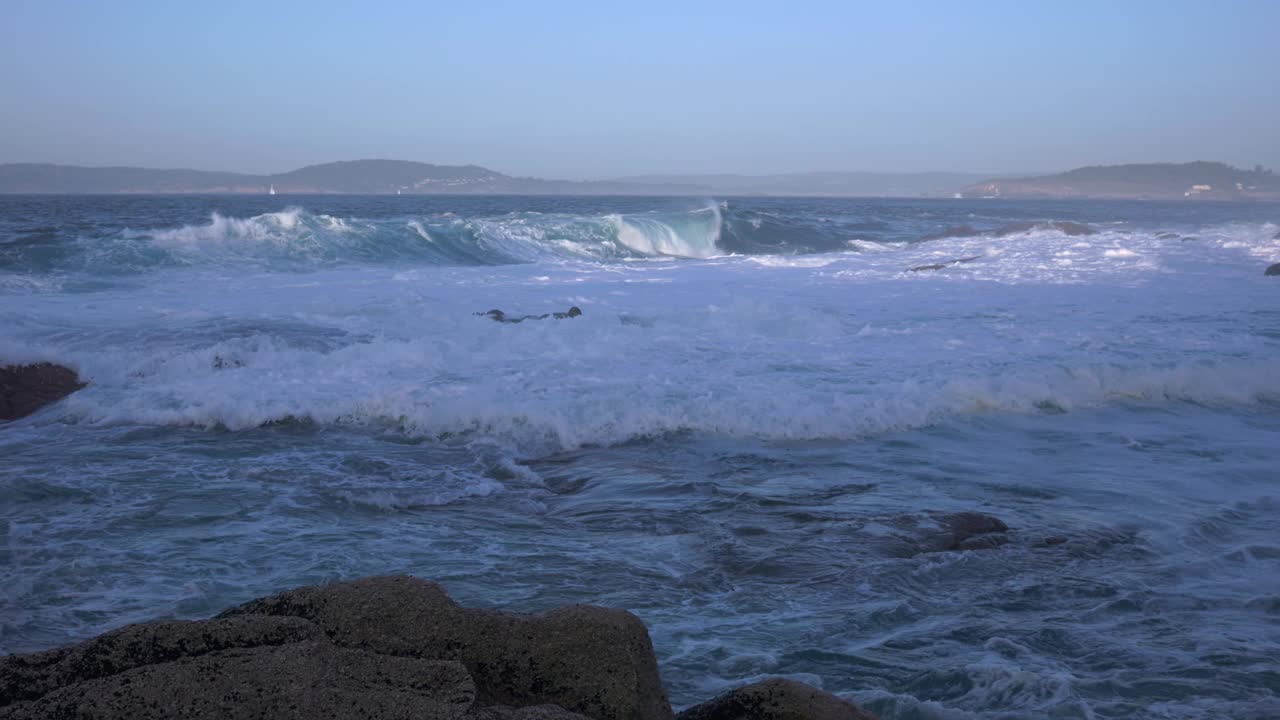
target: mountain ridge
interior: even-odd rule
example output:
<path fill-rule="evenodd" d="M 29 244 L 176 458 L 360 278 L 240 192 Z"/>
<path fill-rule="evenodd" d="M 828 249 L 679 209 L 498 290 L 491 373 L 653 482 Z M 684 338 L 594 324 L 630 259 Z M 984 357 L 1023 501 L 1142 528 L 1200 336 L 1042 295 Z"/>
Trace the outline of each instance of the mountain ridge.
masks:
<path fill-rule="evenodd" d="M 476 165 L 438 165 L 405 160 L 366 159 L 315 164 L 282 173 L 254 174 L 181 169 L 154 169 L 122 166 L 92 167 L 35 163 L 0 164 L 0 193 L 7 194 L 262 194 L 273 190 L 285 194 L 695 194 L 708 189 L 691 186 L 650 185 L 600 181 L 581 182 L 514 177 Z"/>
<path fill-rule="evenodd" d="M 1028 177 L 991 179 L 965 187 L 961 192 L 966 196 L 1014 199 L 1059 199 L 1082 198 L 1107 199 L 1186 199 L 1209 200 L 1280 200 L 1280 177 L 1259 165 L 1252 170 L 1243 170 L 1221 162 L 1194 161 L 1186 163 L 1152 163 L 1086 166 L 1055 174 Z"/>
<path fill-rule="evenodd" d="M 712 174 L 651 174 L 604 180 L 574 181 L 512 176 L 477 165 L 439 165 L 406 160 L 366 159 L 315 164 L 280 173 L 256 174 L 186 169 L 156 169 L 122 166 L 90 167 L 34 163 L 0 164 L 0 194 L 266 194 L 273 189 L 280 194 L 379 194 L 642 195 L 886 197 L 966 197 L 1020 199 L 1212 199 L 1280 201 L 1280 178 L 1259 166 L 1245 171 L 1220 162 L 1163 163 L 1087 166 L 1060 173 L 986 179 L 978 174 L 945 172 L 901 173 L 851 172 L 817 172 L 756 175 Z"/>

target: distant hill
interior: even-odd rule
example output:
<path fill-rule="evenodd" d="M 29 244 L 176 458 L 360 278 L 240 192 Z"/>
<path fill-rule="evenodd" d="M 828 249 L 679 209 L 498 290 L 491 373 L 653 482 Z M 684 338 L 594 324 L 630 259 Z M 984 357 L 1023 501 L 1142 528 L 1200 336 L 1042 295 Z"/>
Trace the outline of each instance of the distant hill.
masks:
<path fill-rule="evenodd" d="M 1252 170 L 1242 170 L 1222 163 L 1200 161 L 1181 164 L 1137 164 L 1083 167 L 1055 175 L 987 180 L 964 188 L 963 193 L 967 197 L 1034 198 L 1194 199 L 1243 200 L 1280 200 L 1280 178 L 1269 170 L 1258 167 Z"/>
<path fill-rule="evenodd" d="M 283 173 L 263 175 L 179 169 L 166 170 L 123 167 L 86 167 L 44 164 L 0 164 L 0 193 L 100 194 L 190 194 L 223 193 L 263 194 L 273 187 L 279 194 L 446 194 L 778 196 L 947 197 L 961 191 L 965 197 L 1034 198 L 1237 199 L 1280 200 L 1280 178 L 1267 169 L 1242 170 L 1216 162 L 1085 167 L 1054 175 L 981 180 L 983 176 L 959 173 L 903 173 L 825 172 L 764 175 L 646 175 L 603 181 L 572 181 L 514 177 L 476 165 L 452 166 L 406 161 L 373 159 L 318 164 Z"/>
<path fill-rule="evenodd" d="M 401 192 L 427 192 L 452 187 L 460 189 L 512 180 L 503 174 L 477 166 L 445 166 L 398 160 L 358 160 L 337 162 L 309 166 L 285 173 L 266 176 L 265 181 L 275 186 L 278 192 L 319 193 L 382 194 Z"/>
<path fill-rule="evenodd" d="M 265 188 L 262 178 L 241 174 L 180 169 L 160 170 L 126 167 L 87 167 L 41 164 L 0 164 L 0 193 L 66 193 L 71 194 L 124 193 L 221 192 L 248 192 Z"/>
<path fill-rule="evenodd" d="M 702 174 L 690 175 L 648 175 L 620 178 L 618 182 L 695 185 L 707 188 L 711 193 L 720 195 L 817 196 L 892 197 L 949 197 L 962 187 L 977 182 L 986 176 L 975 174 L 933 172 L 919 173 L 826 172 L 759 175 Z"/>
<path fill-rule="evenodd" d="M 706 188 L 679 184 L 673 185 L 618 182 L 579 182 L 513 177 L 475 165 L 447 166 L 396 160 L 359 160 L 312 165 L 285 173 L 262 175 L 184 170 L 165 170 L 123 167 L 86 167 L 44 164 L 0 164 L 0 193 L 100 194 L 136 194 L 267 193 L 272 186 L 280 194 L 330 193 L 363 194 L 656 194 L 696 194 L 708 192 Z"/>

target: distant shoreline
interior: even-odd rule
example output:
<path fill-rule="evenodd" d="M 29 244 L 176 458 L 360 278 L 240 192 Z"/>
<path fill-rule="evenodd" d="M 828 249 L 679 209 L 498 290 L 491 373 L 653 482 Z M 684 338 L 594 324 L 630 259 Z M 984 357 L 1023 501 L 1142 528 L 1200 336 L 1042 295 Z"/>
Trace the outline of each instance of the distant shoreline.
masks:
<path fill-rule="evenodd" d="M 515 177 L 478 166 L 446 166 L 395 160 L 356 160 L 315 165 L 269 176 L 181 169 L 174 170 L 121 167 L 87 167 L 28 163 L 0 164 L 0 195 L 189 195 L 550 196 L 722 197 L 974 199 L 1226 201 L 1280 201 L 1280 178 L 1267 169 L 1242 170 L 1216 162 L 1085 167 L 1054 175 L 995 178 L 963 173 L 903 173 L 821 172 L 772 175 L 651 175 L 608 180 L 576 181 Z"/>

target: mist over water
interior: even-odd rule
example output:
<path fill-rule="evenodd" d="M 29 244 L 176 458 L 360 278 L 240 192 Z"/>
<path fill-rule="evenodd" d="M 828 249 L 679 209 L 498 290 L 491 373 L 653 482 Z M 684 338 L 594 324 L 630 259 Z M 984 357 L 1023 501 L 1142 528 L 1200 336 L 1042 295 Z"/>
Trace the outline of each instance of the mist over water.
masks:
<path fill-rule="evenodd" d="M 151 617 L 200 617 L 287 586 L 401 571 L 440 581 L 463 603 L 530 611 L 578 601 L 628 608 L 649 624 L 671 699 L 680 706 L 756 677 L 785 674 L 845 695 L 889 718 L 1264 718 L 1280 716 L 1280 543 L 1273 522 L 1280 505 L 1280 280 L 1262 272 L 1280 259 L 1280 207 L 1259 204 L 612 198 L 98 198 L 0 197 L 0 363 L 51 360 L 74 368 L 92 384 L 56 406 L 1 428 L 0 652 L 39 650 Z M 1005 545 L 977 550 L 913 551 L 945 512 L 995 515 L 1011 527 Z M 575 305 L 582 317 L 502 325 L 475 312 L 542 315 Z"/>

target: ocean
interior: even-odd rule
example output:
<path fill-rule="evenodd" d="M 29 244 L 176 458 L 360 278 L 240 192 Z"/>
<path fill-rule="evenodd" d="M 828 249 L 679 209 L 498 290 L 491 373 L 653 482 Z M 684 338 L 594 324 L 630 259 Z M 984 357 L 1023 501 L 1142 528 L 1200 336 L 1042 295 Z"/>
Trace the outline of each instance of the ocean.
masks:
<path fill-rule="evenodd" d="M 671 700 L 679 708 L 759 677 L 782 675 L 818 685 L 891 718 L 1280 718 L 1280 279 L 1262 273 L 1280 258 L 1280 206 L 1266 204 L 865 199 L 275 196 L 125 197 L 0 196 L 0 364 L 49 360 L 76 369 L 89 387 L 0 431 L 0 653 L 27 652 L 77 641 L 127 623 L 163 617 L 196 618 L 293 586 L 404 572 L 441 582 L 461 604 L 529 611 L 582 602 L 629 609 L 648 624 Z M 1009 527 L 961 547 L 941 532 L 952 513 L 984 513 Z M 480 314 L 494 308 L 527 321 L 502 323 Z M 576 306 L 580 317 L 538 319 Z"/>

